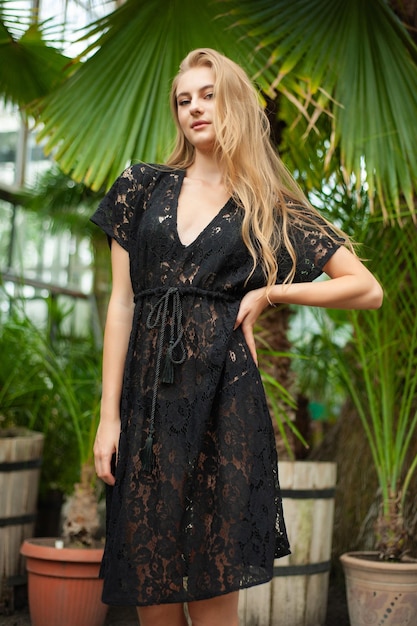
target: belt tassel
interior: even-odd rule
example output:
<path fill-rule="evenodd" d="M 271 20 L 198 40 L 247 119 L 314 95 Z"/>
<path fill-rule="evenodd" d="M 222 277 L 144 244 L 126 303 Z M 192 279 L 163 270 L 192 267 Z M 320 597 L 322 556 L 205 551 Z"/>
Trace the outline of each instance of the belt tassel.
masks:
<path fill-rule="evenodd" d="M 157 352 L 149 429 L 149 433 L 143 449 L 140 454 L 143 469 L 151 473 L 155 466 L 155 456 L 153 448 L 154 443 L 155 417 L 159 381 L 163 383 L 174 384 L 174 365 L 182 364 L 185 360 L 186 354 L 182 340 L 184 332 L 182 326 L 182 311 L 180 294 L 177 288 L 170 288 L 157 302 L 152 308 L 147 319 L 147 328 L 151 329 L 156 327 L 160 328 Z M 166 350 L 164 366 L 161 373 L 161 369 L 165 340 L 165 334 L 168 329 L 170 333 L 168 346 Z M 174 350 L 180 351 L 177 359 L 174 355 Z"/>
<path fill-rule="evenodd" d="M 142 463 L 143 469 L 148 472 L 152 472 L 155 466 L 155 457 L 153 449 L 153 435 L 154 434 L 150 433 L 147 438 L 143 450 L 141 451 L 140 456 Z"/>

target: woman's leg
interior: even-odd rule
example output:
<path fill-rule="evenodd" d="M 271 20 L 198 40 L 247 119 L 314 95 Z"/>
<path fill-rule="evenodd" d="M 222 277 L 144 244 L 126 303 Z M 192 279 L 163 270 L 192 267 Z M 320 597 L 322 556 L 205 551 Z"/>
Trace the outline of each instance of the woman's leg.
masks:
<path fill-rule="evenodd" d="M 195 601 L 188 603 L 188 610 L 191 620 L 193 626 L 238 626 L 238 604 L 239 592 L 234 592 L 206 600 Z"/>
<path fill-rule="evenodd" d="M 137 610 L 140 626 L 187 626 L 187 622 L 185 616 L 183 604 L 165 604 L 161 605 L 157 605 L 145 607 L 137 607 Z"/>

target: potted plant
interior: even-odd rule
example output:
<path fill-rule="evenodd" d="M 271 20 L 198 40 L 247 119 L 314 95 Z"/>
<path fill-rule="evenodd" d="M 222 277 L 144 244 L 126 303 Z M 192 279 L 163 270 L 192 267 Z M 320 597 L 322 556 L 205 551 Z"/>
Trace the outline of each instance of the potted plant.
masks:
<path fill-rule="evenodd" d="M 41 329 L 27 318 L 22 302 L 16 301 L 13 305 L 20 315 L 14 325 L 28 336 L 27 345 L 31 347 L 31 359 L 26 358 L 28 350 L 10 349 L 6 353 L 23 355 L 15 369 L 14 379 L 21 382 L 22 395 L 20 399 L 25 421 L 31 423 L 45 434 L 44 462 L 41 475 L 41 493 L 38 502 L 38 538 L 29 540 L 35 534 L 32 526 L 17 544 L 17 559 L 22 540 L 27 539 L 22 548 L 28 568 L 33 569 L 33 552 L 42 549 L 50 550 L 48 560 L 56 559 L 66 571 L 75 567 L 74 561 L 90 562 L 90 572 L 99 590 L 96 594 L 98 603 L 97 618 L 87 611 L 83 612 L 88 624 L 102 623 L 106 608 L 100 603 L 101 581 L 96 580 L 103 549 L 101 541 L 97 541 L 100 524 L 98 512 L 98 491 L 92 464 L 92 444 L 97 424 L 100 392 L 99 364 L 101 359 L 101 351 L 90 336 L 79 338 L 65 336 L 67 311 L 62 309 L 53 297 L 45 301 L 48 306 L 48 326 Z M 39 178 L 34 189 L 20 192 L 18 200 L 28 209 L 52 219 L 56 232 L 60 229 L 84 236 L 90 232 L 86 227 L 86 215 L 97 202 L 94 194 L 83 185 L 76 185 L 56 167 Z M 102 267 L 100 284 L 105 286 L 109 263 L 106 249 L 106 264 L 95 263 L 95 285 Z M 64 495 L 67 500 L 63 508 L 64 518 L 61 526 L 60 505 L 51 521 L 50 502 L 51 494 L 61 505 Z M 35 382 L 39 383 L 35 402 L 30 401 L 28 389 L 34 387 Z M 64 605 L 59 603 L 60 614 L 54 621 L 61 624 L 67 623 L 63 617 Z M 29 595 L 34 587 L 34 572 L 29 572 Z M 31 607 L 32 621 L 44 620 L 42 616 L 35 617 L 37 609 Z M 106 294 L 95 292 L 98 305 Z M 81 616 L 75 616 L 72 623 L 81 626 Z M 45 527 L 52 528 L 51 538 L 45 537 Z M 48 620 L 51 620 L 52 604 L 48 601 Z M 94 245 L 96 261 L 101 248 Z M 70 601 L 69 606 L 79 606 L 79 601 Z M 107 247 L 106 241 L 99 237 L 103 248 Z M 56 540 L 59 547 L 63 541 L 63 549 L 55 549 Z M 74 565 L 64 566 L 64 558 Z M 29 379 L 34 381 L 30 388 L 27 383 Z M 39 372 L 39 380 L 33 375 Z"/>
<path fill-rule="evenodd" d="M 36 517 L 38 492 L 42 457 L 45 437 L 36 424 L 36 414 L 47 388 L 42 369 L 33 357 L 36 352 L 33 339 L 28 332 L 28 325 L 12 316 L 9 320 L 2 320 L 0 327 L 0 415 L 0 484 L 1 502 L 0 527 L 0 608 L 7 612 L 13 612 L 15 587 L 25 584 L 25 568 L 19 550 L 22 541 L 33 534 Z"/>
<path fill-rule="evenodd" d="M 23 540 L 34 535 L 35 529 L 39 524 L 39 509 L 41 498 L 47 496 L 51 490 L 61 495 L 73 489 L 73 485 L 78 476 L 78 459 L 75 433 L 56 383 L 56 377 L 59 369 L 42 331 L 37 328 L 15 305 L 14 312 L 2 321 L 0 333 L 0 346 L 2 357 L 0 364 L 0 489 L 2 496 L 0 535 L 0 567 L 3 590 L 1 597 L 7 611 L 13 611 L 13 589 L 26 583 L 24 562 L 19 552 Z M 60 512 L 60 506 L 53 522 L 58 529 Z"/>
<path fill-rule="evenodd" d="M 26 568 L 28 573 L 29 607 L 33 626 L 40 626 L 45 623 L 54 623 L 64 626 L 101 626 L 104 622 L 108 607 L 101 602 L 102 581 L 98 577 L 103 551 L 103 542 L 97 534 L 100 526 L 98 511 L 98 496 L 92 459 L 92 446 L 97 424 L 100 394 L 99 351 L 93 350 L 86 340 L 75 342 L 61 341 L 52 345 L 44 339 L 43 350 L 45 358 L 44 365 L 55 395 L 59 400 L 60 409 L 69 421 L 73 432 L 73 442 L 78 454 L 77 466 L 79 478 L 65 508 L 65 516 L 62 535 L 58 537 L 25 539 L 20 550 L 26 558 Z M 65 465 L 66 459 L 61 457 L 60 462 Z"/>
<path fill-rule="evenodd" d="M 367 241 L 372 243 L 372 265 L 381 279 L 385 292 L 384 304 L 379 311 L 351 311 L 348 315 L 352 329 L 352 337 L 344 349 L 335 349 L 334 354 L 340 375 L 360 419 L 369 447 L 378 482 L 379 511 L 375 524 L 375 552 L 346 553 L 340 557 L 346 578 L 349 613 L 352 626 L 359 626 L 366 623 L 382 624 L 417 623 L 417 561 L 407 554 L 411 532 L 405 519 L 405 508 L 409 487 L 417 468 L 417 457 L 415 444 L 417 431 L 417 320 L 415 300 L 416 284 L 417 246 L 409 244 L 415 237 L 415 225 L 407 219 L 402 226 L 370 226 L 367 230 Z"/>
<path fill-rule="evenodd" d="M 92 465 L 92 443 L 97 425 L 100 391 L 100 350 L 87 338 L 68 338 L 57 332 L 53 341 L 25 315 L 22 307 L 15 303 L 12 313 L 2 321 L 0 332 L 0 345 L 2 356 L 0 363 L 0 484 L 2 496 L 0 558 L 2 589 L 2 601 L 7 611 L 13 611 L 13 587 L 26 582 L 24 562 L 19 552 L 22 543 L 34 536 L 35 520 L 37 515 L 39 478 L 44 491 L 51 487 L 67 493 L 75 492 L 68 498 L 62 536 L 56 539 L 67 547 L 59 552 L 61 563 L 68 546 L 72 546 L 69 561 L 77 560 L 88 561 L 94 585 L 101 584 L 98 580 L 98 569 L 102 554 L 102 545 L 96 538 L 100 523 L 98 513 L 98 496 Z M 55 545 L 55 540 L 41 539 L 38 544 Z M 99 603 L 99 612 L 105 613 L 106 607 Z M 56 623 L 67 623 L 62 619 L 57 619 Z M 48 616 L 52 609 L 48 602 Z M 43 464 L 41 472 L 42 448 L 43 452 Z M 87 624 L 95 624 L 92 618 Z M 83 623 L 77 618 L 76 625 Z"/>

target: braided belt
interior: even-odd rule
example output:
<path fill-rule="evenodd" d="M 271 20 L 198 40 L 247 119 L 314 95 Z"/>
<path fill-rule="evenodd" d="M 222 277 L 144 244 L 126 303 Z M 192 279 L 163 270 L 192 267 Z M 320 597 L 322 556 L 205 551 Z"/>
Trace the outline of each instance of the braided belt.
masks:
<path fill-rule="evenodd" d="M 174 366 L 183 364 L 186 359 L 187 355 L 183 341 L 184 331 L 182 324 L 183 313 L 182 308 L 181 296 L 187 294 L 210 296 L 230 302 L 236 302 L 236 297 L 225 293 L 213 292 L 196 288 L 183 288 L 171 287 L 166 290 L 162 290 L 162 295 L 152 307 L 146 321 L 146 326 L 149 330 L 159 328 L 154 381 L 152 392 L 151 412 L 149 422 L 149 430 L 144 447 L 140 454 L 144 471 L 150 472 L 154 469 L 155 458 L 153 449 L 155 428 L 155 417 L 159 383 L 174 384 Z M 148 295 L 157 295 L 161 292 L 159 288 L 140 292 L 135 298 L 135 302 L 141 297 Z M 165 358 L 162 364 L 165 351 Z"/>
<path fill-rule="evenodd" d="M 146 325 L 148 329 L 160 328 L 157 351 L 154 382 L 152 394 L 152 402 L 148 436 L 140 456 L 145 471 L 151 472 L 154 466 L 154 454 L 153 450 L 155 426 L 155 415 L 159 381 L 169 384 L 174 383 L 174 365 L 182 364 L 186 358 L 186 352 L 182 340 L 184 333 L 182 325 L 182 307 L 180 294 L 178 288 L 169 288 L 152 307 L 146 321 Z M 169 332 L 169 343 L 166 349 L 164 368 L 161 375 L 162 362 L 167 329 Z M 174 351 L 178 352 L 180 356 L 175 356 Z"/>

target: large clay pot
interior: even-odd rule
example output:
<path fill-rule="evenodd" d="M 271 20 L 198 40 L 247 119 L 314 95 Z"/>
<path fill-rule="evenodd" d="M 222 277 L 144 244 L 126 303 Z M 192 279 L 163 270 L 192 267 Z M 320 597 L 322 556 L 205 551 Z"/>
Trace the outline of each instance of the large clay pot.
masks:
<path fill-rule="evenodd" d="M 30 618 L 32 626 L 103 626 L 109 608 L 101 602 L 103 581 L 97 577 L 103 553 L 103 548 L 55 548 L 55 538 L 39 538 L 25 540 L 20 551 L 26 558 L 26 567 L 28 574 L 28 587 Z"/>
<path fill-rule="evenodd" d="M 345 574 L 349 616 L 351 626 L 411 626 L 417 623 L 417 560 L 410 559 L 399 562 L 389 562 L 379 560 L 375 552 L 349 552 L 340 557 Z"/>

